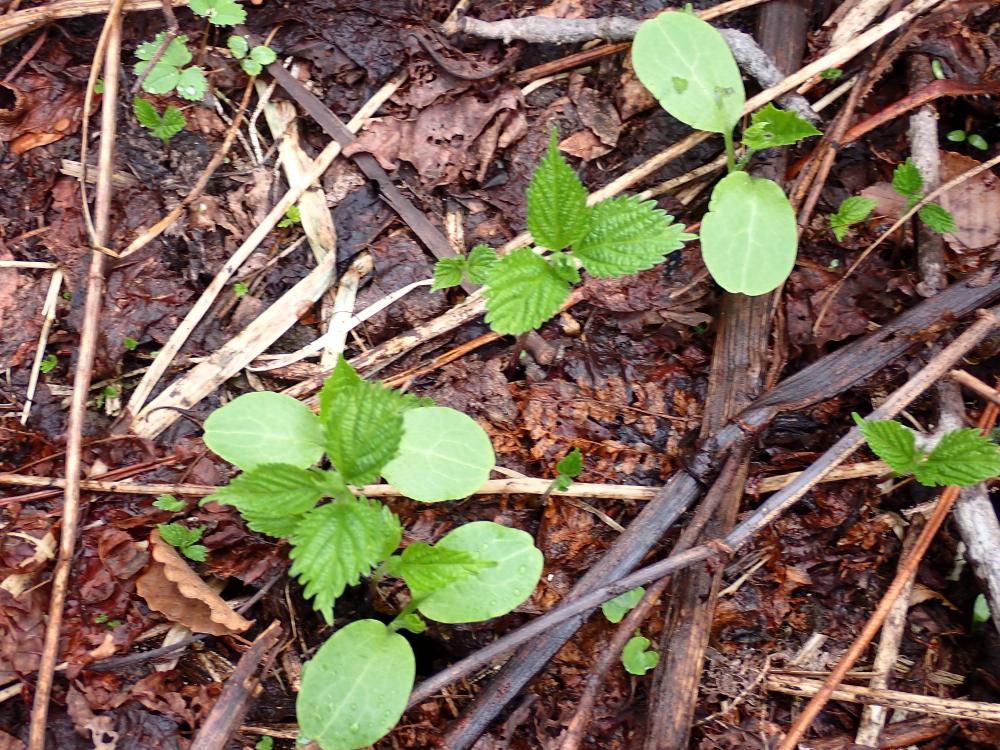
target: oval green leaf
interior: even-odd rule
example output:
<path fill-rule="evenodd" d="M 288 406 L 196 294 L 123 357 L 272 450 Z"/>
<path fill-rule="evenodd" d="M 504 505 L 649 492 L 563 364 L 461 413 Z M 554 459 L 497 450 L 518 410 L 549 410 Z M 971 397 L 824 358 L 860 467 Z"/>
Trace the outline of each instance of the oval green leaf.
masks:
<path fill-rule="evenodd" d="M 382 471 L 383 476 L 405 496 L 423 502 L 433 502 L 466 498 L 481 488 L 495 464 L 495 455 L 488 437 L 482 428 L 472 419 L 461 412 L 445 407 L 423 407 L 408 410 L 403 416 L 403 435 L 398 454 Z"/>
<path fill-rule="evenodd" d="M 437 543 L 436 547 L 466 552 L 481 561 L 494 563 L 494 567 L 484 567 L 467 576 L 432 592 L 412 589 L 414 599 L 419 600 L 418 609 L 425 617 L 443 623 L 477 622 L 495 618 L 513 610 L 530 596 L 541 575 L 543 563 L 542 553 L 535 547 L 531 536 L 525 532 L 484 521 L 466 524 L 449 533 Z"/>
<path fill-rule="evenodd" d="M 730 133 L 740 119 L 745 103 L 745 93 L 739 69 L 725 40 L 711 25 L 691 14 L 679 12 L 666 12 L 640 25 L 632 47 L 633 66 L 639 79 L 654 95 L 669 114 L 693 128 L 718 133 Z"/>
<path fill-rule="evenodd" d="M 794 266 L 797 246 L 797 227 L 794 212 L 782 189 L 774 181 L 750 176 L 744 172 L 735 172 L 722 179 L 713 191 L 708 212 L 704 216 L 700 233 L 704 262 L 716 282 L 728 292 L 740 292 L 752 296 L 764 294 L 776 288 L 786 280 Z"/>
<path fill-rule="evenodd" d="M 356 750 L 372 744 L 388 733 L 402 716 L 415 679 L 415 662 L 412 650 L 406 639 L 376 620 L 360 620 L 350 624 L 335 633 L 303 667 L 301 687 L 295 707 L 302 736 L 315 741 L 325 750 Z"/>
<path fill-rule="evenodd" d="M 306 468 L 316 463 L 323 455 L 323 433 L 318 419 L 306 405 L 287 395 L 269 392 L 256 392 L 243 395 L 213 412 L 204 423 L 204 442 L 215 454 L 246 471 L 262 464 L 285 463 L 301 468 Z"/>

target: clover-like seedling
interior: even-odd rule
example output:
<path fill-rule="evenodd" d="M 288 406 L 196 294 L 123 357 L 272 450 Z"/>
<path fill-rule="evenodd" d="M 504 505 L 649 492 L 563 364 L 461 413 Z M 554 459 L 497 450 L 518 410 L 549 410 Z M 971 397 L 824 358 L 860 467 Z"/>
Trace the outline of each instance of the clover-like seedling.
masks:
<path fill-rule="evenodd" d="M 702 257 L 714 280 L 727 291 L 758 295 L 772 291 L 784 282 L 794 266 L 797 249 L 797 226 L 794 212 L 781 187 L 771 180 L 751 176 L 741 171 L 755 150 L 790 145 L 821 132 L 798 116 L 769 105 L 753 114 L 750 126 L 743 131 L 742 142 L 747 150 L 737 164 L 733 134 L 742 117 L 746 99 L 741 74 L 725 39 L 709 24 L 688 12 L 667 12 L 640 25 L 631 50 L 636 75 L 670 115 L 693 128 L 721 134 L 725 144 L 729 174 L 715 186 L 700 231 Z"/>
<path fill-rule="evenodd" d="M 918 445 L 916 433 L 894 420 L 864 420 L 854 412 L 853 417 L 872 451 L 896 473 L 903 476 L 912 475 L 917 482 L 928 487 L 943 486 L 970 486 L 1000 475 L 1000 448 L 979 430 L 974 428 L 959 429 L 946 433 L 932 450 L 928 451 Z"/>
<path fill-rule="evenodd" d="M 403 535 L 398 517 L 386 506 L 363 495 L 362 487 L 384 476 L 402 495 L 426 503 L 468 497 L 482 486 L 494 464 L 494 452 L 484 431 L 469 416 L 361 379 L 342 357 L 319 393 L 319 415 L 289 396 L 264 392 L 244 394 L 211 414 L 205 423 L 205 441 L 209 448 L 244 471 L 206 500 L 235 507 L 251 529 L 290 542 L 291 572 L 304 586 L 304 595 L 332 624 L 334 602 L 348 586 L 371 574 L 401 578 L 411 590 L 410 601 L 390 624 L 364 619 L 339 628 L 305 666 L 296 708 L 303 742 L 314 739 L 324 750 L 352 750 L 368 746 L 389 732 L 403 713 L 415 676 L 413 649 L 397 630 L 422 631 L 425 618 L 446 623 L 483 621 L 508 613 L 529 597 L 541 575 L 543 559 L 529 534 L 485 520 L 456 527 L 433 545 L 416 541 L 394 555 Z M 333 468 L 318 468 L 325 455 Z"/>
<path fill-rule="evenodd" d="M 138 122 L 147 129 L 166 146 L 173 137 L 184 129 L 186 125 L 186 119 L 179 109 L 171 104 L 167 106 L 162 115 L 158 113 L 155 106 L 149 100 L 138 97 L 133 100 L 133 111 Z"/>
<path fill-rule="evenodd" d="M 837 212 L 831 215 L 829 219 L 831 230 L 838 241 L 842 241 L 846 235 L 848 228 L 867 219 L 878 202 L 873 199 L 859 196 L 853 196 L 844 200 L 839 207 Z"/>
<path fill-rule="evenodd" d="M 527 225 L 538 247 L 518 249 L 501 258 L 486 245 L 475 246 L 466 258 L 441 259 L 435 267 L 434 289 L 457 285 L 465 274 L 473 283 L 485 283 L 486 320 L 497 333 L 518 335 L 536 328 L 559 312 L 570 293 L 571 286 L 580 281 L 580 268 L 597 278 L 618 278 L 651 268 L 694 237 L 651 201 L 642 201 L 634 197 L 617 197 L 588 207 L 586 188 L 559 151 L 557 134 L 553 130 L 548 149 L 532 177 L 527 192 Z"/>
<path fill-rule="evenodd" d="M 277 60 L 277 54 L 267 45 L 256 45 L 251 49 L 246 37 L 237 35 L 231 35 L 226 43 L 235 58 L 240 61 L 242 69 L 249 75 L 255 76 L 260 74 L 265 66 L 269 65 Z"/>

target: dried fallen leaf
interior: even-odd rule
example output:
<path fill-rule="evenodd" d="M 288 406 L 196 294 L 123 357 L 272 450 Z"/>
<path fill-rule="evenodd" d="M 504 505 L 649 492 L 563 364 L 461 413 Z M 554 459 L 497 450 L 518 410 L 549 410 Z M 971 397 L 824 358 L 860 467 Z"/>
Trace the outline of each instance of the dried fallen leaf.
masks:
<path fill-rule="evenodd" d="M 161 539 L 158 532 L 154 530 L 150 536 L 153 560 L 149 568 L 137 581 L 137 590 L 151 608 L 164 614 L 173 621 L 184 625 L 194 632 L 218 635 L 242 632 L 248 629 L 253 623 L 237 613 L 192 570 L 174 548 Z"/>
<path fill-rule="evenodd" d="M 111 716 L 95 714 L 91 709 L 84 694 L 71 685 L 67 694 L 66 704 L 68 712 L 78 734 L 92 741 L 94 750 L 117 750 L 119 735 L 115 730 L 114 720 Z"/>
<path fill-rule="evenodd" d="M 955 250 L 969 249 L 974 250 L 985 248 L 1000 242 L 1000 181 L 990 169 L 941 196 L 939 203 L 953 215 L 957 229 L 953 234 L 946 235 L 946 239 Z M 941 151 L 940 179 L 945 183 L 966 171 L 979 165 L 979 161 L 960 154 Z"/>

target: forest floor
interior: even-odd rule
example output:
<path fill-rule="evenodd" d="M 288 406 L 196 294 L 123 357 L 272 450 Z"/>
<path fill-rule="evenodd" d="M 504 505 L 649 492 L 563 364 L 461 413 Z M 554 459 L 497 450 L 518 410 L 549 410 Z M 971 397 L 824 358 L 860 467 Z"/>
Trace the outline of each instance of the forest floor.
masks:
<path fill-rule="evenodd" d="M 324 334 L 336 299 L 356 280 L 356 312 L 433 275 L 435 258 L 480 244 L 510 249 L 525 230 L 526 188 L 552 134 L 588 189 L 642 194 L 695 231 L 724 167 L 721 137 L 682 147 L 692 131 L 663 111 L 632 72 L 627 42 L 490 40 L 454 28 L 457 19 L 651 17 L 665 8 L 654 0 L 556 0 L 552 3 L 316 0 L 246 2 L 246 28 L 295 65 L 291 82 L 262 73 L 255 86 L 225 46 L 228 33 L 175 2 L 177 22 L 209 81 L 201 100 L 144 94 L 160 112 L 175 105 L 187 124 L 165 143 L 138 122 L 133 107 L 136 48 L 168 27 L 158 0 L 124 3 L 113 163 L 100 168 L 103 96 L 86 94 L 109 0 L 0 1 L 0 743 L 0 750 L 27 748 L 32 717 L 44 721 L 45 748 L 127 750 L 296 747 L 295 700 L 303 665 L 332 632 L 289 575 L 288 545 L 248 529 L 235 509 L 197 501 L 236 473 L 202 441 L 202 423 L 212 410 L 248 391 L 284 391 L 308 400 L 328 368 L 330 352 L 264 370 L 259 355 L 295 352 Z M 668 557 L 713 483 L 735 501 L 686 546 L 719 538 L 816 462 L 854 425 L 851 414 L 870 415 L 1000 299 L 1000 172 L 988 168 L 938 197 L 957 229 L 937 235 L 915 218 L 891 228 L 907 206 L 890 188 L 894 170 L 911 156 L 924 174 L 925 192 L 996 156 L 1000 147 L 1000 6 L 987 0 L 694 2 L 713 24 L 750 33 L 786 75 L 844 49 L 841 62 L 790 87 L 820 110 L 820 137 L 750 163 L 785 186 L 800 219 L 797 264 L 782 288 L 752 304 L 713 285 L 694 241 L 654 268 L 623 279 L 584 279 L 567 308 L 523 342 L 492 334 L 469 290 L 416 287 L 350 331 L 344 354 L 359 372 L 470 415 L 489 433 L 503 477 L 530 476 L 543 489 L 572 448 L 583 452 L 582 493 L 506 492 L 435 504 L 382 497 L 403 524 L 403 543 L 433 542 L 462 522 L 489 520 L 529 532 L 544 556 L 543 577 L 527 602 L 499 619 L 408 634 L 417 658 L 417 685 L 565 602 L 577 581 L 613 553 L 637 514 L 685 477 L 695 479 L 683 514 L 618 573 Z M 835 473 L 809 484 L 734 549 L 717 543 L 706 565 L 668 581 L 637 627 L 660 655 L 660 667 L 641 676 L 598 663 L 619 628 L 597 611 L 512 691 L 496 657 L 417 702 L 377 748 L 700 748 L 776 748 L 877 608 L 940 492 L 895 476 L 863 445 Z M 909 599 L 889 620 L 899 644 L 880 655 L 868 647 L 844 684 L 808 727 L 802 747 L 998 748 L 1000 641 L 995 625 L 972 614 L 1000 572 L 970 558 L 971 532 L 997 526 L 987 487 L 972 526 L 946 519 L 918 564 Z M 903 403 L 902 420 L 918 431 L 977 424 L 989 402 L 969 389 L 957 394 L 945 370 Z M 184 566 L 191 588 L 141 595 L 136 582 L 158 565 L 149 537 L 165 522 L 200 529 L 206 558 Z M 402 605 L 392 578 L 352 586 L 336 601 L 336 627 L 366 617 L 388 621 Z M 277 223 L 267 216 L 332 140 L 346 146 L 290 216 Z M 957 365 L 991 386 L 1000 374 L 1000 341 L 992 334 L 962 356 Z M 850 196 L 872 197 L 875 210 L 837 239 L 829 219 Z M 206 616 L 209 587 L 254 623 L 241 633 Z M 729 474 L 706 448 L 726 423 L 740 427 Z M 254 339 L 244 335 L 298 283 L 308 291 Z M 190 373 L 221 351 L 239 365 L 197 384 Z M 247 655 L 260 688 L 232 697 L 235 667 Z M 106 249 L 95 287 L 86 199 Z M 354 138 L 329 123 L 329 112 L 348 122 L 375 96 Z M 83 484 L 77 513 L 58 482 L 79 477 L 106 484 Z M 72 420 L 74 381 L 88 388 L 83 421 Z M 274 621 L 282 630 L 275 648 L 249 648 Z M 922 11 L 873 36 L 861 32 L 916 7 Z M 81 137 L 87 120 L 88 191 L 81 192 Z M 315 269 L 335 247 L 336 270 L 317 283 Z M 235 718 L 222 730 L 211 710 L 222 699 Z M 39 685 L 54 679 L 45 715 L 34 698 Z M 864 710 L 863 702 L 888 706 L 886 727 Z M 135 240 L 173 210 L 176 215 L 157 236 Z M 749 95 L 776 85 L 745 75 Z M 93 353 L 80 348 L 88 324 L 97 334 Z M 59 640 L 45 646 L 46 626 L 56 617 Z M 596 682 L 593 704 L 581 709 L 581 696 Z"/>

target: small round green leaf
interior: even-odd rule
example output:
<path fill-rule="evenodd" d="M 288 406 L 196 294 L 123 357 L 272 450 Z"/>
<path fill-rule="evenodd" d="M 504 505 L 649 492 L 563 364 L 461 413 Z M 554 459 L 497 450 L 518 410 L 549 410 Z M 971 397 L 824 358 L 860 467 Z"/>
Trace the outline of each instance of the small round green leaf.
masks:
<path fill-rule="evenodd" d="M 414 599 L 421 600 L 417 608 L 427 618 L 445 623 L 477 622 L 494 618 L 510 612 L 530 596 L 541 575 L 543 563 L 542 553 L 535 547 L 531 536 L 522 531 L 483 521 L 466 524 L 452 531 L 439 541 L 435 547 L 464 551 L 480 560 L 494 563 L 494 567 L 485 567 L 442 588 L 427 593 L 413 588 Z"/>
<path fill-rule="evenodd" d="M 376 620 L 361 620 L 352 623 L 336 632 L 303 667 L 302 680 L 296 706 L 296 713 L 303 738 L 316 741 L 325 750 L 356 750 L 373 744 L 388 733 L 403 714 L 415 677 L 415 661 L 412 649 L 406 639 Z"/>
<path fill-rule="evenodd" d="M 191 66 L 182 71 L 176 85 L 177 94 L 185 99 L 192 101 L 198 101 L 203 97 L 207 89 L 207 81 L 201 68 L 196 66 Z"/>
<path fill-rule="evenodd" d="M 246 37 L 234 34 L 229 37 L 227 41 L 227 46 L 233 54 L 235 58 L 240 59 L 244 58 L 247 54 L 249 49 L 249 44 Z"/>
<path fill-rule="evenodd" d="M 276 62 L 277 56 L 273 49 L 265 45 L 258 45 L 253 48 L 250 54 L 252 59 L 261 65 L 266 66 Z"/>
<path fill-rule="evenodd" d="M 323 455 L 323 433 L 318 419 L 306 405 L 287 395 L 269 392 L 256 392 L 243 395 L 213 412 L 205 422 L 204 442 L 216 454 L 246 471 L 262 464 L 283 463 L 305 468 L 315 464 Z"/>
<path fill-rule="evenodd" d="M 716 282 L 728 292 L 740 292 L 752 296 L 764 294 L 776 288 L 786 280 L 794 266 L 797 247 L 797 226 L 794 212 L 781 187 L 771 180 L 752 177 L 744 172 L 734 172 L 719 182 L 712 193 L 708 213 L 704 216 L 700 234 L 704 262 Z"/>
<path fill-rule="evenodd" d="M 466 498 L 482 487 L 495 463 L 495 455 L 488 437 L 482 428 L 472 419 L 461 412 L 445 407 L 422 407 L 406 411 L 403 416 L 403 436 L 397 456 L 385 466 L 382 472 L 384 477 L 407 497 L 424 502 L 433 502 Z"/>
<path fill-rule="evenodd" d="M 696 129 L 719 133 L 730 132 L 740 120 L 745 102 L 745 95 L 741 75 L 726 41 L 711 25 L 693 15 L 680 12 L 665 12 L 639 26 L 632 48 L 633 64 L 637 77 L 658 100 L 663 108 L 675 118 Z"/>
<path fill-rule="evenodd" d="M 263 68 L 260 63 L 250 58 L 246 58 L 241 61 L 241 68 L 249 75 L 254 76 L 258 75 L 262 72 Z"/>
<path fill-rule="evenodd" d="M 180 78 L 180 73 L 179 69 L 160 60 L 151 70 L 144 80 L 142 86 L 144 91 L 154 94 L 165 94 L 172 91 Z M 148 62 L 140 62 L 135 67 L 135 71 L 138 75 L 142 75 L 148 65 Z"/>

